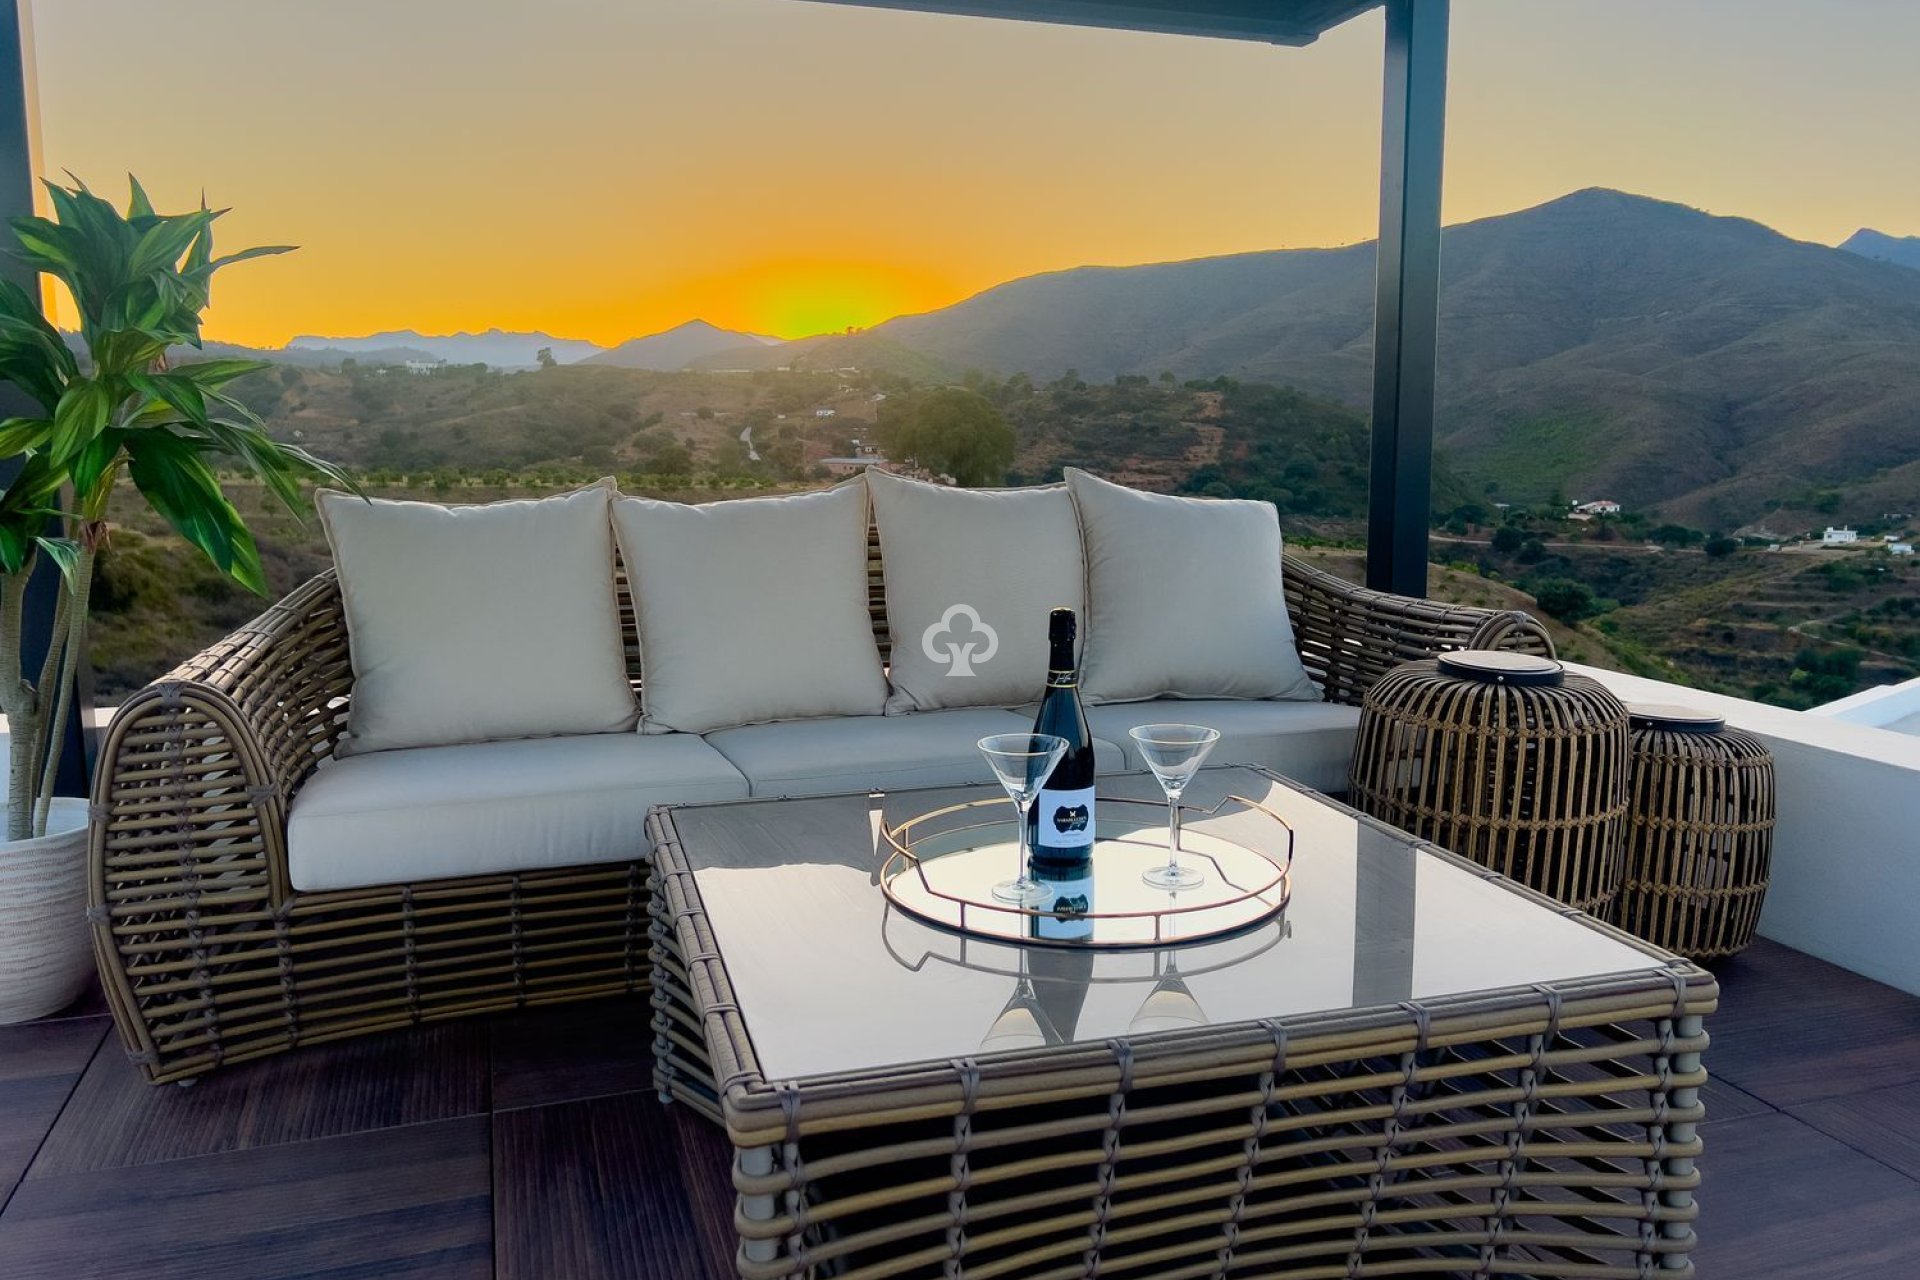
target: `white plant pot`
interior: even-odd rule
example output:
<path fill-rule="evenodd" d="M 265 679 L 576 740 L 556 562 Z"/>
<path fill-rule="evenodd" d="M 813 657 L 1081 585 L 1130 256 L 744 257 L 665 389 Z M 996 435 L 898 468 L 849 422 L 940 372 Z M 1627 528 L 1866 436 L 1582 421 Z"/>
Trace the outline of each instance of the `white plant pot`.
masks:
<path fill-rule="evenodd" d="M 77 798 L 56 798 L 51 805 L 47 836 L 0 843 L 0 1025 L 22 1022 L 59 1011 L 79 997 L 95 968 L 90 933 L 85 917 L 88 801 Z"/>

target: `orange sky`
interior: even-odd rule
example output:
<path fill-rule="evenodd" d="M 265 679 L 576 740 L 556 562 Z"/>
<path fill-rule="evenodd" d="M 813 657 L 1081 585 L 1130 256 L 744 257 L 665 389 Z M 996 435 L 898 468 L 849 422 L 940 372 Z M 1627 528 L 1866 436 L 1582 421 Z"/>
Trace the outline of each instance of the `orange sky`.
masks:
<path fill-rule="evenodd" d="M 611 343 L 697 317 L 788 337 L 940 306 L 1013 276 L 1086 263 L 1128 263 L 1370 238 L 1375 218 L 1381 24 L 1369 15 L 1303 49 L 755 0 L 34 0 L 44 170 L 71 169 L 104 190 L 135 170 L 162 205 L 232 204 L 225 243 L 298 242 L 299 254 L 245 265 L 222 278 L 207 331 L 224 339 L 274 346 L 299 333 L 526 328 Z M 1908 51 L 1920 46 L 1920 7 L 1905 0 L 1848 0 L 1809 24 L 1807 0 L 1456 0 L 1446 210 L 1450 222 L 1524 206 L 1588 185 L 1610 185 L 1758 218 L 1797 236 L 1834 242 L 1862 224 L 1920 233 L 1920 173 L 1908 134 L 1920 107 Z"/>

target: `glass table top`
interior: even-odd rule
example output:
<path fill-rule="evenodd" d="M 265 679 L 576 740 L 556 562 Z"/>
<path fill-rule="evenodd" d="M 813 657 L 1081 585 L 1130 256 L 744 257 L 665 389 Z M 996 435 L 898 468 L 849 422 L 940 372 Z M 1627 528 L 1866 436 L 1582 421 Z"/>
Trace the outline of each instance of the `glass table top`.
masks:
<path fill-rule="evenodd" d="M 1100 952 L 1029 947 L 962 936 L 910 916 L 885 900 L 877 881 L 887 849 L 881 825 L 998 791 L 971 787 L 676 808 L 672 816 L 765 1078 L 786 1079 L 1168 1030 L 1347 1009 L 1662 967 L 1655 957 L 1419 849 L 1415 842 L 1250 769 L 1204 770 L 1185 795 L 1187 831 L 1246 844 L 1271 837 L 1272 821 L 1227 797 L 1241 795 L 1278 813 L 1294 831 L 1291 898 L 1282 914 L 1232 936 L 1172 947 Z M 1160 794 L 1150 774 L 1102 776 L 1099 793 L 1151 800 Z"/>

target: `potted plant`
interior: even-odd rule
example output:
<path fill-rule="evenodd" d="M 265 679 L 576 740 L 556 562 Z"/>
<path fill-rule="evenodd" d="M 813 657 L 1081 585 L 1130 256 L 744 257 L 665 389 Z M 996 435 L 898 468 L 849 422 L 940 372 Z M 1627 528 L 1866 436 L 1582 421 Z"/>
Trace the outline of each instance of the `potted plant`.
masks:
<path fill-rule="evenodd" d="M 65 285 L 78 311 L 81 354 L 77 356 L 23 288 L 0 280 L 0 378 L 16 387 L 31 410 L 0 425 L 0 680 L 0 707 L 8 726 L 6 842 L 0 845 L 0 1025 L 50 1013 L 77 997 L 93 965 L 84 914 L 88 803 L 51 796 L 83 653 L 96 560 L 108 537 L 110 508 L 123 483 L 226 574 L 258 594 L 266 588 L 255 540 L 220 484 L 217 465 L 242 467 L 292 510 L 302 501 L 301 482 L 313 476 L 352 487 L 339 470 L 269 436 L 257 415 L 224 389 L 235 380 L 266 365 L 236 358 L 171 362 L 170 353 L 201 346 L 200 328 L 212 278 L 225 265 L 288 249 L 270 246 L 214 257 L 212 226 L 224 210 L 158 215 L 136 180 L 125 214 L 75 180 L 72 188 L 48 183 L 55 218 L 13 218 L 14 257 Z M 29 576 L 45 561 L 59 570 L 57 604 L 46 658 L 29 672 L 23 652 L 23 615 Z"/>

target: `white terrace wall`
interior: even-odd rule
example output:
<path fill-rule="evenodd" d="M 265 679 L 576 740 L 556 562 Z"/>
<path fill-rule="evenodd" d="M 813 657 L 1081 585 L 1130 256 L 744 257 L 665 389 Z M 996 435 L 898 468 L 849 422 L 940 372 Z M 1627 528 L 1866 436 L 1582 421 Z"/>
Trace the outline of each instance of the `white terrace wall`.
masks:
<path fill-rule="evenodd" d="M 1626 701 L 1675 703 L 1707 709 L 1765 740 L 1775 756 L 1778 781 L 1778 819 L 1771 886 L 1759 926 L 1762 935 L 1912 993 L 1920 994 L 1920 737 L 1681 687 L 1663 682 L 1571 664 L 1569 668 L 1594 677 Z"/>

